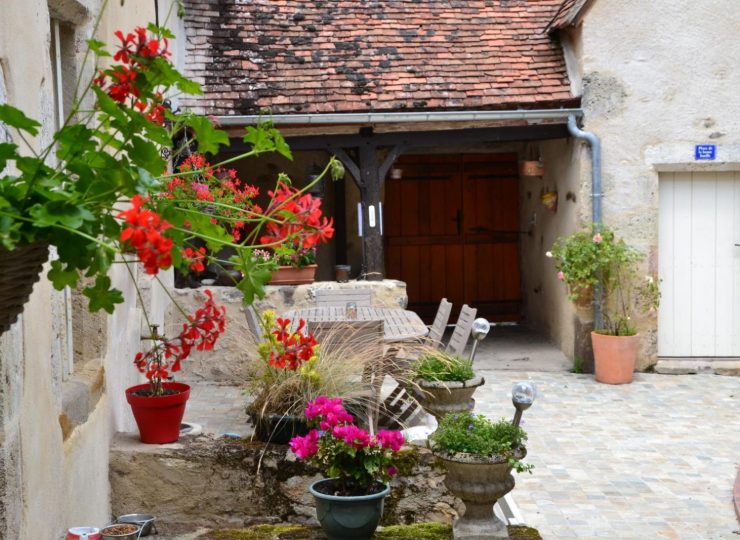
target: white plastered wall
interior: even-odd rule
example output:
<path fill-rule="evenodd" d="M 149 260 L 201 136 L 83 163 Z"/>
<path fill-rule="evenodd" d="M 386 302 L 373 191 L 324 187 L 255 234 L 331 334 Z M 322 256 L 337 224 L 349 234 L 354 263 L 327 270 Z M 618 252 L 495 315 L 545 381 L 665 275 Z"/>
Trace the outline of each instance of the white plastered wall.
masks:
<path fill-rule="evenodd" d="M 738 170 L 732 157 L 740 140 L 740 70 L 740 47 L 736 47 L 740 15 L 736 0 L 716 0 L 710 3 L 668 0 L 597 0 L 586 14 L 580 29 L 573 34 L 580 52 L 583 86 L 584 129 L 595 132 L 601 139 L 603 147 L 604 222 L 647 255 L 646 271 L 656 272 L 658 263 L 658 170 L 694 170 L 699 168 Z M 656 321 L 654 317 L 638 321 L 643 340 L 638 368 L 644 368 L 656 362 Z M 694 144 L 717 144 L 717 162 L 698 165 L 694 160 Z M 582 182 L 589 172 L 582 170 Z"/>
<path fill-rule="evenodd" d="M 141 378 L 132 363 L 133 355 L 140 347 L 140 311 L 128 273 L 118 264 L 111 273 L 112 280 L 124 293 L 126 300 L 108 320 L 108 341 L 103 362 L 106 377 L 105 392 L 96 403 L 84 422 L 64 438 L 60 423 L 62 382 L 53 355 L 60 346 L 53 322 L 55 309 L 63 299 L 44 276 L 38 282 L 19 322 L 0 338 L 0 373 L 3 386 L 0 392 L 0 499 L 0 538 L 24 540 L 58 539 L 68 527 L 76 525 L 103 525 L 110 519 L 108 468 L 108 449 L 112 431 L 134 429 L 123 389 Z M 3 3 L 0 25 L 0 100 L 10 103 L 42 123 L 42 133 L 34 143 L 37 148 L 47 144 L 52 135 L 54 114 L 51 64 L 48 56 L 50 35 L 50 8 L 56 18 L 68 19 L 76 25 L 80 58 L 101 0 L 29 0 Z M 112 33 L 117 29 L 128 31 L 154 21 L 154 3 L 138 1 L 110 1 L 107 14 L 103 16 L 97 37 L 112 46 L 116 43 Z M 158 309 L 165 309 L 161 295 L 157 292 L 147 296 Z"/>

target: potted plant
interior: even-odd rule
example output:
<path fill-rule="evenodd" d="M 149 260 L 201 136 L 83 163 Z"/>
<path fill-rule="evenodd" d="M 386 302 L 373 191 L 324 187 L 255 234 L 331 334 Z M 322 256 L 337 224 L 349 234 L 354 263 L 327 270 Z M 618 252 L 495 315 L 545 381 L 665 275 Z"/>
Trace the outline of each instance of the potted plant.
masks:
<path fill-rule="evenodd" d="M 476 389 L 486 382 L 483 378 L 475 375 L 470 361 L 434 348 L 426 348 L 412 367 L 412 378 L 415 384 L 413 390 L 414 395 L 421 406 L 428 412 L 434 415 L 438 420 L 448 413 L 453 412 L 465 411 L 473 408 L 475 403 L 472 397 Z"/>
<path fill-rule="evenodd" d="M 594 354 L 596 380 L 603 383 L 622 384 L 631 382 L 638 353 L 639 336 L 635 322 L 636 316 L 656 313 L 660 297 L 658 282 L 652 275 L 640 275 L 639 264 L 644 258 L 643 254 L 616 237 L 612 231 L 602 226 L 596 233 L 580 232 L 558 239 L 547 256 L 555 259 L 559 279 L 569 285 L 569 299 L 575 302 L 592 297 L 602 316 L 602 321 L 595 321 L 596 326 L 591 334 Z"/>
<path fill-rule="evenodd" d="M 313 283 L 317 267 L 316 260 L 316 247 L 305 248 L 290 246 L 281 246 L 273 252 L 266 250 L 255 250 L 255 254 L 268 264 L 272 274 L 269 285 L 296 285 Z"/>
<path fill-rule="evenodd" d="M 216 305 L 209 290 L 204 290 L 206 298 L 204 305 L 193 314 L 188 316 L 181 332 L 176 338 L 170 339 L 158 334 L 156 325 L 151 325 L 151 336 L 146 336 L 155 343 L 148 351 L 137 353 L 134 361 L 140 372 L 144 373 L 149 382 L 131 387 L 126 390 L 126 397 L 138 426 L 142 442 L 156 444 L 175 442 L 179 439 L 180 426 L 190 392 L 190 385 L 172 381 L 172 373 L 180 371 L 182 361 L 186 359 L 192 350 L 211 350 L 225 327 L 225 307 Z"/>
<path fill-rule="evenodd" d="M 446 469 L 445 484 L 451 492 L 464 501 L 465 509 L 453 525 L 454 538 L 508 538 L 506 526 L 493 514 L 493 505 L 502 497 L 514 488 L 515 482 L 511 472 L 513 468 L 519 472 L 530 471 L 532 466 L 521 461 L 526 455 L 524 444 L 528 436 L 521 428 L 504 419 L 495 423 L 481 415 L 466 412 L 452 413 L 442 418 L 436 431 L 430 438 L 434 454 L 441 459 Z"/>
<path fill-rule="evenodd" d="M 384 498 L 390 494 L 390 488 L 387 484 L 397 471 L 393 464 L 393 456 L 404 444 L 404 437 L 400 432 L 382 430 L 373 435 L 355 425 L 352 417 L 342 405 L 342 399 L 319 396 L 316 400 L 309 402 L 304 414 L 314 428 L 304 436 L 293 437 L 289 445 L 298 458 L 306 460 L 323 471 L 328 478 L 313 483 L 309 489 L 315 499 L 318 520 L 329 539 L 350 539 L 363 540 L 371 538 L 382 516 Z"/>
<path fill-rule="evenodd" d="M 92 311 L 112 311 L 124 298 L 113 286 L 108 271 L 113 263 L 133 264 L 121 253 L 132 252 L 149 275 L 174 266 L 185 272 L 204 266 L 203 242 L 212 254 L 228 246 L 235 252 L 229 261 L 239 272 L 235 285 L 243 292 L 246 304 L 262 294 L 271 274 L 267 266 L 251 254 L 256 244 L 272 249 L 284 243 L 310 248 L 331 237 L 334 227 L 303 192 L 289 186 L 282 176 L 266 210 L 255 204 L 250 189 L 242 186 L 212 200 L 197 182 L 232 161 L 274 150 L 289 158 L 292 154 L 281 136 L 270 124 L 247 128 L 244 141 L 252 147 L 248 152 L 212 166 L 195 160 L 169 174 L 167 156 L 178 162 L 196 145 L 201 154 L 214 154 L 230 141 L 226 133 L 216 128 L 209 118 L 188 112 L 172 113 L 164 95 L 200 93 L 199 86 L 181 75 L 169 62 L 168 39 L 173 36 L 168 30 L 152 25 L 129 33 L 115 32 L 120 42 L 112 55 L 99 40 L 89 39 L 81 74 L 94 72 L 93 78 L 78 81 L 76 96 L 65 121 L 46 146 L 38 150 L 28 139 L 38 135 L 40 124 L 9 104 L 0 104 L 0 123 L 10 128 L 14 141 L 0 145 L 0 332 L 7 330 L 21 311 L 48 255 L 48 245 L 57 247 L 48 277 L 57 289 L 76 285 L 83 274 L 93 282 L 82 290 Z M 333 159 L 314 183 L 331 171 L 334 177 L 342 176 L 342 165 Z M 187 144 L 173 149 L 173 139 L 185 132 Z M 245 233 L 237 241 L 234 232 Z M 104 69 L 102 59 L 111 57 Z M 183 185 L 173 184 L 179 177 Z"/>
<path fill-rule="evenodd" d="M 343 395 L 347 405 L 359 411 L 366 409 L 371 394 L 369 382 L 358 376 L 375 359 L 369 352 L 374 344 L 367 340 L 354 340 L 351 346 L 331 347 L 325 350 L 318 346 L 314 335 L 306 330 L 305 320 L 293 321 L 275 316 L 274 312 L 267 310 L 258 317 L 263 332 L 257 345 L 258 358 L 248 364 L 248 392 L 253 397 L 247 408 L 247 412 L 255 427 L 255 436 L 259 441 L 283 444 L 287 444 L 294 435 L 308 433 L 308 427 L 304 414 L 307 404 L 323 395 Z M 323 338 L 330 341 L 334 338 L 330 333 Z"/>

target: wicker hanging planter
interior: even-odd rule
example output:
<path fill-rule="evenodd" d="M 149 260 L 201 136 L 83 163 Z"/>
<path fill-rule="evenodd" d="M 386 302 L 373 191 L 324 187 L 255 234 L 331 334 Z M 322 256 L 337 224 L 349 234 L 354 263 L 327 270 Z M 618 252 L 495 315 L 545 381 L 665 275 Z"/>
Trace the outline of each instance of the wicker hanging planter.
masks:
<path fill-rule="evenodd" d="M 48 260 L 48 245 L 44 243 L 18 245 L 12 252 L 0 247 L 0 335 L 6 332 L 22 312 L 35 284 L 39 279 L 43 264 Z"/>

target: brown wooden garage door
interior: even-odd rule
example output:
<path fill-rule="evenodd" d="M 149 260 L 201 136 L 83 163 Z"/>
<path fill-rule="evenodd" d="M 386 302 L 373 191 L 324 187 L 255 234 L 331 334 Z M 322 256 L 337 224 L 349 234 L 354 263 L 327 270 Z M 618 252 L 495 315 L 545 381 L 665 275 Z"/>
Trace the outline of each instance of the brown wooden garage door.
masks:
<path fill-rule="evenodd" d="M 520 319 L 520 302 L 519 237 L 517 155 L 513 154 L 457 154 L 453 155 L 413 155 L 400 157 L 395 166 L 403 171 L 401 179 L 386 179 L 384 208 L 387 276 L 407 282 L 410 309 L 416 310 L 427 322 L 432 319 L 441 298 L 445 297 L 454 304 L 453 317 L 464 302 L 478 308 L 480 315 L 496 321 Z"/>

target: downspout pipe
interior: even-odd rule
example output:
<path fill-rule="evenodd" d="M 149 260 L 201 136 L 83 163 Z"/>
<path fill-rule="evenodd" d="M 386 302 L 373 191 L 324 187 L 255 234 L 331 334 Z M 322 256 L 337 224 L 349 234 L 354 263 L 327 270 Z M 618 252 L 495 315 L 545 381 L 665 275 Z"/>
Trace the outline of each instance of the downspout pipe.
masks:
<path fill-rule="evenodd" d="M 575 115 L 569 115 L 567 123 L 569 133 L 575 138 L 586 141 L 589 145 L 591 150 L 592 172 L 592 185 L 591 189 L 592 207 L 592 219 L 594 232 L 599 232 L 602 222 L 602 178 L 601 173 L 602 165 L 601 142 L 598 136 L 592 132 L 583 130 L 578 127 Z M 603 327 L 603 316 L 601 306 L 601 298 L 602 294 L 601 283 L 595 287 L 595 292 L 593 301 L 594 313 L 594 328 L 598 329 Z"/>

